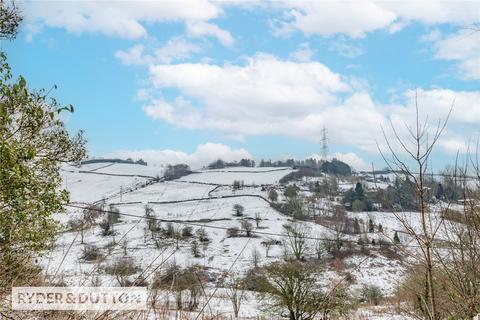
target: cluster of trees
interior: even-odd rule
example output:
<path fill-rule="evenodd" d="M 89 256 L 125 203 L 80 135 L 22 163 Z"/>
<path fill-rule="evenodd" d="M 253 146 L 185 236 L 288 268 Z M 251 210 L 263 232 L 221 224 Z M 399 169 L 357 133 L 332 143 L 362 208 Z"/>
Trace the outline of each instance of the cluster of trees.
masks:
<path fill-rule="evenodd" d="M 326 161 L 321 164 L 320 169 L 322 172 L 335 175 L 344 176 L 350 176 L 352 173 L 351 167 L 347 164 L 343 162 L 336 159 L 331 160 L 333 161 Z"/>
<path fill-rule="evenodd" d="M 220 169 L 232 167 L 255 167 L 255 161 L 251 159 L 242 159 L 238 161 L 227 162 L 221 159 L 218 159 L 207 166 L 208 169 Z"/>
<path fill-rule="evenodd" d="M 135 161 L 130 158 L 125 159 L 127 160 L 121 159 L 111 159 L 101 158 L 95 159 L 97 158 L 91 158 L 93 159 L 89 159 L 81 161 L 81 164 L 103 163 L 120 163 L 133 164 L 137 164 L 146 166 L 147 162 L 142 159 Z"/>
<path fill-rule="evenodd" d="M 192 173 L 189 166 L 185 164 L 178 164 L 174 165 L 168 165 L 165 171 L 164 176 L 165 180 L 171 180 L 178 179 L 186 175 L 188 175 Z"/>
<path fill-rule="evenodd" d="M 305 160 L 299 160 L 291 159 L 274 161 L 270 160 L 266 160 L 262 159 L 259 164 L 260 167 L 292 167 L 298 169 L 312 169 L 304 172 L 322 172 L 336 175 L 347 176 L 351 175 L 352 171 L 349 165 L 337 159 L 333 159 L 330 161 L 322 160 L 318 160 L 310 158 Z"/>
<path fill-rule="evenodd" d="M 324 179 L 323 179 L 310 184 L 309 189 L 314 192 L 319 196 L 327 198 L 335 197 L 338 193 L 338 180 L 335 176 L 331 176 Z"/>
<path fill-rule="evenodd" d="M 344 194 L 343 199 L 345 206 L 349 208 L 353 211 L 373 211 L 373 205 L 372 201 L 365 191 L 362 184 L 359 182 L 357 182 L 354 189 L 350 189 Z"/>
<path fill-rule="evenodd" d="M 385 210 L 405 210 L 418 211 L 420 207 L 416 185 L 410 176 L 397 176 L 392 184 L 385 189 L 381 189 L 371 194 L 371 199 L 375 202 L 379 203 Z M 455 177 L 455 170 L 448 166 L 446 169 L 440 172 L 438 180 L 435 176 L 426 174 L 424 178 L 424 186 L 425 190 L 424 199 L 426 203 L 431 204 L 440 200 L 446 202 L 456 202 L 462 199 L 463 193 L 460 179 Z"/>
<path fill-rule="evenodd" d="M 317 161 L 313 159 L 311 159 L 304 161 L 294 161 L 294 165 L 292 167 L 298 170 L 285 176 L 280 179 L 280 183 L 285 184 L 291 181 L 303 179 L 301 178 L 305 177 L 319 177 L 324 175 L 325 173 L 336 176 L 351 176 L 352 171 L 349 165 L 341 161 L 334 159 L 331 161 L 322 161 L 317 163 Z"/>

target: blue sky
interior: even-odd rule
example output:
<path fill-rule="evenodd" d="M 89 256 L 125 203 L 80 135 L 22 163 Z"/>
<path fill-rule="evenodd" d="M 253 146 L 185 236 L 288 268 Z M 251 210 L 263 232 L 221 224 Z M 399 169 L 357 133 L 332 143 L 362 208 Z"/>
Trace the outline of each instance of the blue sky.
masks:
<path fill-rule="evenodd" d="M 378 166 L 383 166 L 375 144 L 382 141 L 380 127 L 412 121 L 414 89 L 417 91 L 421 113 L 435 119 L 447 114 L 453 100 L 455 105 L 448 127 L 438 145 L 434 163 L 439 168 L 451 160 L 456 151 L 465 152 L 467 143 L 477 138 L 480 119 L 480 41 L 479 32 L 471 31 L 480 20 L 480 5 L 476 2 L 217 2 L 201 1 L 146 2 L 20 2 L 26 18 L 16 41 L 2 43 L 15 73 L 25 75 L 31 88 L 48 88 L 59 85 L 54 94 L 62 103 L 74 104 L 76 112 L 67 119 L 70 130 L 85 129 L 90 156 L 144 157 L 151 162 L 163 163 L 182 161 L 198 166 L 219 157 L 229 160 L 245 156 L 276 159 L 290 156 L 301 159 L 320 152 L 321 128 L 326 127 L 329 132 L 329 152 L 361 169 L 373 162 Z"/>

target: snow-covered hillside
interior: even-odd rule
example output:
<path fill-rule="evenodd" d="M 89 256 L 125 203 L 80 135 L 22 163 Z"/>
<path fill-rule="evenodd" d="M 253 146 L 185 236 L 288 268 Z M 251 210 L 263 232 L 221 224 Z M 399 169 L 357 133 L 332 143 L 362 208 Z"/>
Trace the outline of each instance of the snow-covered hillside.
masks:
<path fill-rule="evenodd" d="M 235 181 L 243 181 L 245 185 L 257 185 L 278 184 L 279 180 L 286 175 L 293 171 L 291 168 L 244 168 L 240 167 L 238 168 L 232 168 L 212 170 L 205 170 L 181 178 L 180 181 L 184 181 L 205 183 L 230 185 Z"/>
<path fill-rule="evenodd" d="M 127 164 L 86 164 L 80 168 L 63 167 L 64 186 L 70 191 L 72 205 L 77 207 L 68 207 L 68 213 L 58 218 L 66 226 L 75 225 L 83 216 L 83 206 L 94 203 L 101 204 L 107 210 L 118 210 L 120 214 L 119 221 L 113 224 L 113 234 L 104 236 L 99 224 L 106 215 L 100 215 L 82 231 L 72 230 L 60 234 L 53 251 L 42 258 L 41 263 L 48 275 L 61 275 L 62 281 L 71 285 L 90 283 L 95 275 L 96 282 L 106 286 L 118 286 L 118 279 L 106 273 L 106 268 L 122 257 L 127 256 L 132 258 L 139 270 L 132 278 L 151 267 L 175 263 L 184 267 L 199 265 L 206 267 L 210 274 L 218 276 L 234 266 L 235 273 L 244 274 L 252 267 L 252 259 L 255 254 L 261 266 L 284 258 L 284 225 L 291 222 L 291 218 L 274 209 L 268 199 L 268 191 L 271 187 L 282 193 L 278 181 L 285 175 L 292 172 L 292 168 L 237 168 L 225 170 L 205 170 L 185 176 L 178 180 L 164 181 L 155 178 L 162 175 L 162 168 Z M 385 294 L 392 294 L 403 272 L 399 262 L 373 252 L 368 256 L 352 256 L 344 260 L 341 274 L 331 270 L 324 274 L 331 279 L 340 277 L 347 272 L 352 272 L 353 277 L 351 290 L 358 292 L 364 284 L 381 286 Z M 193 235 L 185 237 L 177 242 L 173 239 L 163 239 L 161 244 L 153 239 L 145 216 L 146 208 L 151 210 L 152 217 L 159 220 L 157 227 L 167 228 L 169 220 L 177 231 L 189 226 Z M 320 239 L 335 238 L 335 229 L 309 221 L 301 221 L 302 229 L 308 231 L 309 256 L 315 256 L 314 248 Z M 205 230 L 209 241 L 200 245 L 200 253 L 196 258 L 192 253 L 192 244 L 199 229 Z M 258 314 L 254 293 L 249 293 L 249 306 L 242 311 L 244 316 L 253 316 Z M 386 231 L 395 230 L 396 226 L 391 224 L 386 213 L 379 214 L 375 219 L 384 224 Z M 93 245 L 101 260 L 95 261 L 85 259 L 85 250 Z M 252 226 L 253 237 L 246 237 L 241 229 L 244 221 L 248 221 Z M 215 303 L 226 312 L 230 312 L 231 305 L 217 298 Z M 241 205 L 244 209 L 243 217 L 234 216 L 234 205 Z M 342 234 L 341 238 L 345 243 L 357 241 L 358 237 Z M 226 230 L 237 227 L 241 236 L 229 237 Z M 231 183 L 244 180 L 245 186 L 239 190 L 234 190 Z M 267 252 L 264 243 L 273 240 L 279 241 Z M 366 214 L 357 214 L 358 219 L 365 220 L 370 217 Z M 152 281 L 152 272 L 146 281 Z M 327 270 L 332 268 L 328 264 L 324 266 Z"/>

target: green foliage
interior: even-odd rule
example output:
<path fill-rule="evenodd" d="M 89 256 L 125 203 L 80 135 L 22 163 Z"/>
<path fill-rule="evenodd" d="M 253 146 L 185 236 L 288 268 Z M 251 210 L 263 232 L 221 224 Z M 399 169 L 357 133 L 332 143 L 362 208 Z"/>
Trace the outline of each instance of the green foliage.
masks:
<path fill-rule="evenodd" d="M 355 188 L 349 190 L 344 194 L 343 201 L 345 203 L 350 203 L 352 211 L 372 211 L 373 207 L 371 199 L 367 196 L 361 183 L 357 181 Z"/>
<path fill-rule="evenodd" d="M 343 286 L 339 286 L 327 293 L 318 282 L 318 271 L 314 267 L 297 262 L 282 263 L 276 262 L 266 267 L 262 278 L 258 280 L 260 289 L 259 297 L 263 304 L 265 310 L 280 316 L 286 316 L 291 320 L 306 320 L 315 319 L 316 316 L 321 315 L 323 319 L 327 319 L 331 317 L 346 314 L 351 305 L 351 299 Z"/>
<path fill-rule="evenodd" d="M 23 77 L 13 80 L 5 54 L 0 53 L 0 94 L 2 98 L 0 102 L 0 258 L 0 264 L 7 268 L 3 261 L 11 261 L 20 250 L 23 255 L 33 255 L 46 249 L 53 242 L 57 227 L 52 215 L 64 211 L 63 207 L 69 200 L 68 191 L 61 189 L 60 164 L 66 162 L 79 163 L 86 155 L 84 139 L 81 132 L 73 137 L 68 133 L 59 115 L 64 111 L 73 112 L 73 106 L 63 107 L 53 98 L 49 98 L 44 90 L 30 91 Z"/>
<path fill-rule="evenodd" d="M 295 219 L 300 219 L 304 218 L 304 208 L 303 203 L 301 199 L 294 197 L 296 198 L 288 198 L 285 204 L 283 205 L 285 213 L 292 216 Z"/>
<path fill-rule="evenodd" d="M 285 189 L 284 194 L 287 198 L 293 198 L 297 197 L 299 189 L 296 185 L 290 185 Z"/>
<path fill-rule="evenodd" d="M 315 192 L 319 195 L 324 197 L 331 196 L 329 197 L 336 195 L 338 192 L 338 181 L 336 177 L 335 176 L 331 176 L 319 181 L 315 182 L 310 188 L 311 190 Z"/>
<path fill-rule="evenodd" d="M 370 285 L 363 285 L 361 293 L 362 301 L 368 303 L 375 305 L 378 305 L 379 303 L 383 298 L 383 294 L 378 286 Z"/>
<path fill-rule="evenodd" d="M 393 239 L 394 244 L 398 244 L 400 243 L 400 239 L 398 235 L 398 233 L 399 232 L 395 231 Z"/>
<path fill-rule="evenodd" d="M 401 179 L 397 178 L 394 182 L 393 186 L 389 186 L 385 189 L 381 190 L 378 190 L 374 196 L 376 202 L 381 202 L 382 208 L 393 209 L 397 211 L 406 210 L 412 210 L 416 211 L 419 210 L 419 206 L 417 190 L 415 185 L 409 178 Z"/>

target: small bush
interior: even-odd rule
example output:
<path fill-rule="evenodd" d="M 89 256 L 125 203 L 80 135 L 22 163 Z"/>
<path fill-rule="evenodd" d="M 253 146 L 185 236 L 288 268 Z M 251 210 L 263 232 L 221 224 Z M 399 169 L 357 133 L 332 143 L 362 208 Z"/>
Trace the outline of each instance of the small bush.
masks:
<path fill-rule="evenodd" d="M 110 223 L 113 224 L 120 222 L 120 212 L 118 208 L 114 207 L 110 207 L 107 218 Z"/>
<path fill-rule="evenodd" d="M 383 298 L 383 294 L 378 286 L 370 285 L 363 285 L 362 292 L 361 291 L 362 301 L 368 303 L 375 305 L 378 305 Z"/>
<path fill-rule="evenodd" d="M 99 223 L 100 229 L 101 227 L 102 233 L 101 231 L 102 236 L 108 236 L 113 235 L 114 232 L 112 227 L 110 223 L 106 218 Z"/>
<path fill-rule="evenodd" d="M 239 204 L 235 204 L 233 207 L 234 215 L 238 217 L 239 217 L 243 216 L 245 208 L 241 205 Z"/>
<path fill-rule="evenodd" d="M 67 224 L 67 228 L 71 230 L 78 230 L 82 228 L 84 224 L 84 223 L 83 219 L 73 218 L 75 219 L 72 219 L 68 220 Z"/>
<path fill-rule="evenodd" d="M 189 237 L 193 236 L 192 227 L 188 226 L 185 226 L 182 230 L 182 237 L 186 238 Z"/>
<path fill-rule="evenodd" d="M 238 237 L 239 233 L 239 228 L 235 227 L 232 227 L 227 229 L 227 237 L 231 238 L 234 237 Z"/>
<path fill-rule="evenodd" d="M 196 232 L 198 238 L 200 242 L 204 243 L 208 243 L 210 240 L 206 231 L 204 228 L 198 228 Z"/>
<path fill-rule="evenodd" d="M 163 229 L 164 235 L 164 236 L 170 238 L 174 236 L 175 234 L 175 229 L 172 223 L 170 221 L 169 224 L 168 222 L 164 231 Z"/>
<path fill-rule="evenodd" d="M 194 257 L 197 258 L 201 257 L 198 243 L 196 240 L 194 240 L 191 245 L 191 250 Z"/>
<path fill-rule="evenodd" d="M 139 267 L 136 265 L 131 257 L 122 257 L 114 262 L 113 264 L 109 265 L 105 268 L 105 273 L 110 274 L 108 275 L 123 276 L 129 276 L 136 273 L 136 272 L 140 271 Z"/>
<path fill-rule="evenodd" d="M 83 249 L 81 258 L 86 261 L 97 261 L 103 259 L 103 255 L 99 250 L 99 248 L 94 245 L 86 245 Z"/>

